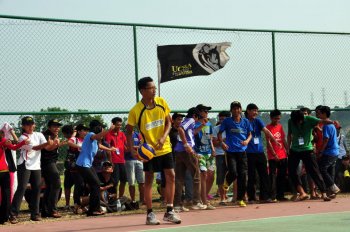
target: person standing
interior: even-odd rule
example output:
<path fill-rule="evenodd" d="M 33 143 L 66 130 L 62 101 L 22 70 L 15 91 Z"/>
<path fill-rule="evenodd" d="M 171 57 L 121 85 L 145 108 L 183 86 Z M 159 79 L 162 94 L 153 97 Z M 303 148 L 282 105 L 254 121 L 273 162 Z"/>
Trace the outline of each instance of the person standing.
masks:
<path fill-rule="evenodd" d="M 29 116 L 24 116 L 21 121 L 23 132 L 19 139 L 19 142 L 26 140 L 30 140 L 30 143 L 21 147 L 20 156 L 18 160 L 18 187 L 15 193 L 11 206 L 10 217 L 9 219 L 12 224 L 18 223 L 17 217 L 19 212 L 22 201 L 27 185 L 30 180 L 32 193 L 29 206 L 30 204 L 31 220 L 34 221 L 41 221 L 39 214 L 40 191 L 41 183 L 41 169 L 40 165 L 41 155 L 41 150 L 49 146 L 53 145 L 53 140 L 49 136 L 47 141 L 43 134 L 39 132 L 35 132 L 35 123 L 33 118 Z"/>
<path fill-rule="evenodd" d="M 252 138 L 252 128 L 249 122 L 246 118 L 242 118 L 242 107 L 240 102 L 234 100 L 230 106 L 232 117 L 225 119 L 220 126 L 220 130 L 218 134 L 218 140 L 222 147 L 226 152 L 226 159 L 228 171 L 225 177 L 224 187 L 231 185 L 237 178 L 237 200 L 238 206 L 242 207 L 246 207 L 246 203 L 244 202 L 244 198 L 246 193 L 247 171 L 247 159 L 246 150 L 249 143 Z M 226 138 L 223 142 L 222 134 L 225 130 L 226 134 Z"/>
<path fill-rule="evenodd" d="M 108 133 L 114 130 L 114 125 L 112 124 L 109 130 L 103 130 L 103 124 L 97 120 L 92 120 L 89 125 L 90 131 L 91 132 L 87 133 L 82 144 L 81 151 L 76 161 L 76 166 L 78 171 L 83 178 L 84 182 L 88 184 L 90 189 L 89 208 L 87 212 L 87 216 L 97 216 L 105 214 L 101 211 L 100 203 L 100 182 L 98 177 L 95 171 L 92 166 L 93 161 L 99 147 L 99 141 Z M 112 150 L 115 151 L 115 149 Z"/>
<path fill-rule="evenodd" d="M 271 140 L 267 138 L 267 151 L 269 167 L 270 186 L 271 196 L 272 200 L 284 201 L 288 200 L 284 195 L 287 184 L 287 169 L 288 165 L 287 158 L 287 144 L 284 130 L 280 123 L 281 117 L 281 112 L 277 109 L 270 112 L 270 117 L 271 123 L 265 127 L 269 130 L 276 140 L 282 146 L 279 146 L 275 143 L 271 142 Z"/>
<path fill-rule="evenodd" d="M 326 187 L 329 191 L 329 196 L 335 196 L 340 190 L 334 181 L 335 175 L 335 167 L 339 152 L 339 147 L 337 139 L 337 132 L 334 124 L 327 124 L 323 126 L 323 143 L 321 148 L 319 152 L 319 165 L 320 171 L 325 183 Z M 329 120 L 331 113 L 329 106 L 322 106 L 319 110 L 319 118 L 323 120 Z"/>
<path fill-rule="evenodd" d="M 159 225 L 160 223 L 152 209 L 152 187 L 154 176 L 154 172 L 164 171 L 166 180 L 166 187 L 165 191 L 167 202 L 167 208 L 163 218 L 163 220 L 178 224 L 181 223 L 181 218 L 173 211 L 173 205 L 175 186 L 175 181 L 174 164 L 169 134 L 171 127 L 170 109 L 166 101 L 160 97 L 156 97 L 156 88 L 152 78 L 148 77 L 143 77 L 138 82 L 138 89 L 142 96 L 142 99 L 130 110 L 126 127 L 127 135 L 128 145 L 133 157 L 137 157 L 136 151 L 132 149 L 133 143 L 132 135 L 135 126 L 137 126 L 142 136 L 142 142 L 153 146 L 155 150 L 155 157 L 149 161 L 144 163 L 145 179 L 145 200 L 147 211 L 146 224 L 151 225 Z"/>
<path fill-rule="evenodd" d="M 61 144 L 58 135 L 58 134 L 62 125 L 57 119 L 53 119 L 48 122 L 48 128 L 43 134 L 48 141 L 49 136 L 53 140 L 53 144 L 44 148 L 41 155 L 41 167 L 42 175 L 45 181 L 46 186 L 43 199 L 43 206 L 41 214 L 42 217 L 48 217 L 59 218 L 62 216 L 58 213 L 57 204 L 58 198 L 61 188 L 60 174 L 58 170 L 56 162 L 57 162 L 59 154 L 58 151 L 58 147 L 67 143 L 62 142 Z"/>
<path fill-rule="evenodd" d="M 337 137 L 339 148 L 339 153 L 338 158 L 336 163 L 335 174 L 335 184 L 340 187 L 341 181 L 344 177 L 344 172 L 342 169 L 342 161 L 348 154 L 349 156 L 349 150 L 347 144 L 346 136 L 342 133 L 341 126 L 339 122 L 340 121 L 335 121 L 334 124 L 337 130 Z"/>
<path fill-rule="evenodd" d="M 289 153 L 288 168 L 288 172 L 291 178 L 293 184 L 296 188 L 300 195 L 298 199 L 303 200 L 310 198 L 305 192 L 303 188 L 301 183 L 300 178 L 297 173 L 297 168 L 301 159 L 305 166 L 306 172 L 310 174 L 310 175 L 322 194 L 323 201 L 330 201 L 331 199 L 327 196 L 326 191 L 326 187 L 318 166 L 315 153 L 313 152 L 312 137 L 312 132 L 314 128 L 321 120 L 315 117 L 311 116 L 304 116 L 304 113 L 300 110 L 295 110 L 291 112 L 291 117 L 288 122 L 288 135 L 287 137 Z M 329 120 L 322 120 L 323 123 L 333 123 Z"/>

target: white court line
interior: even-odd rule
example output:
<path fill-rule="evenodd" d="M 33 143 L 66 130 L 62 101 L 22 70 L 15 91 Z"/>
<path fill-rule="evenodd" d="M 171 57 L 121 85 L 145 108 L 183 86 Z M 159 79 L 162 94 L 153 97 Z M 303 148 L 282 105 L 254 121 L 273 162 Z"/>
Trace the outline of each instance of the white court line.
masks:
<path fill-rule="evenodd" d="M 215 223 L 199 224 L 189 225 L 185 226 L 181 226 L 171 227 L 173 228 L 165 227 L 156 229 L 138 230 L 134 230 L 137 231 L 156 231 L 161 230 L 174 229 L 191 227 L 200 226 L 211 225 L 215 225 L 231 223 L 244 222 L 255 221 L 271 219 L 276 219 L 292 217 L 300 217 L 310 215 L 325 215 L 329 214 L 346 213 L 350 213 L 350 211 L 338 211 L 340 212 L 335 212 L 317 213 L 312 213 L 296 215 L 283 216 L 271 217 L 264 218 L 250 219 L 239 220 L 222 222 Z"/>

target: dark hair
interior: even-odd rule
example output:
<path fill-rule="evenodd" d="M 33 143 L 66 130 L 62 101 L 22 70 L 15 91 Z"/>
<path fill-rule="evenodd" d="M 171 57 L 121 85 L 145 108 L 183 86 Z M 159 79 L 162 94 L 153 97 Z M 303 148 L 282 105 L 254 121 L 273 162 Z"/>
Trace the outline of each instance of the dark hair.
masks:
<path fill-rule="evenodd" d="M 304 115 L 303 111 L 299 110 L 295 110 L 291 112 L 291 120 L 293 124 L 297 125 L 299 121 L 304 121 Z"/>
<path fill-rule="evenodd" d="M 228 111 L 222 111 L 220 112 L 219 112 L 218 116 L 221 117 L 231 117 L 231 113 Z"/>
<path fill-rule="evenodd" d="M 318 105 L 317 107 L 316 105 L 315 111 L 320 109 L 322 106 L 323 105 Z"/>
<path fill-rule="evenodd" d="M 307 112 L 308 116 L 309 115 L 311 114 L 311 110 L 310 109 L 306 107 L 303 107 L 299 109 L 303 112 Z"/>
<path fill-rule="evenodd" d="M 247 105 L 246 110 L 244 113 L 245 117 L 249 116 L 248 115 L 247 111 L 250 110 L 254 110 L 254 109 L 258 110 L 258 106 L 256 104 L 252 103 L 251 103 Z"/>
<path fill-rule="evenodd" d="M 281 111 L 277 109 L 270 111 L 270 118 L 275 118 L 273 117 L 280 116 L 281 115 Z"/>
<path fill-rule="evenodd" d="M 153 82 L 153 79 L 150 77 L 144 77 L 138 80 L 138 88 L 139 92 L 140 90 L 145 88 L 147 87 L 147 83 L 152 82 Z"/>
<path fill-rule="evenodd" d="M 120 117 L 116 117 L 114 118 L 110 121 L 114 124 L 118 122 L 122 123 L 122 119 Z"/>
<path fill-rule="evenodd" d="M 68 135 L 72 135 L 74 131 L 73 125 L 64 125 L 61 130 L 62 132 L 63 133 Z"/>
<path fill-rule="evenodd" d="M 317 110 L 321 111 L 319 112 L 323 114 L 326 113 L 327 118 L 329 118 L 331 114 L 331 112 L 330 107 L 326 106 L 322 106 Z"/>

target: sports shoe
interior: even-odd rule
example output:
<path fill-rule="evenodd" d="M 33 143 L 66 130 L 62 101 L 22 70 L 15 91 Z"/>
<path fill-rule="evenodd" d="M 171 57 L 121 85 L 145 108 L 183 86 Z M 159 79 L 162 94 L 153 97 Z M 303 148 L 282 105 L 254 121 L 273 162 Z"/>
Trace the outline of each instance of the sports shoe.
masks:
<path fill-rule="evenodd" d="M 177 212 L 188 212 L 189 210 L 189 209 L 183 206 L 176 206 L 175 208 L 174 206 L 174 211 Z"/>
<path fill-rule="evenodd" d="M 208 207 L 207 206 L 200 203 L 196 203 L 198 204 L 192 206 L 191 208 L 194 210 L 204 210 Z"/>
<path fill-rule="evenodd" d="M 247 206 L 245 202 L 242 200 L 241 200 L 237 202 L 237 205 L 240 207 L 246 207 Z"/>
<path fill-rule="evenodd" d="M 146 225 L 159 225 L 160 223 L 160 222 L 156 217 L 156 215 L 152 212 L 150 212 L 147 216 L 146 221 Z"/>
<path fill-rule="evenodd" d="M 334 194 L 338 194 L 336 193 L 340 192 L 340 190 L 336 184 L 333 184 L 330 188 L 330 189 Z"/>
<path fill-rule="evenodd" d="M 17 224 L 18 222 L 17 216 L 11 215 L 10 214 L 9 220 L 11 224 Z"/>
<path fill-rule="evenodd" d="M 163 220 L 166 221 L 171 222 L 175 224 L 180 224 L 181 222 L 181 220 L 178 214 L 177 214 L 173 211 L 168 211 L 170 212 L 166 212 L 164 215 Z"/>
<path fill-rule="evenodd" d="M 208 202 L 207 207 L 206 209 L 209 210 L 215 210 L 216 208 L 210 204 Z"/>

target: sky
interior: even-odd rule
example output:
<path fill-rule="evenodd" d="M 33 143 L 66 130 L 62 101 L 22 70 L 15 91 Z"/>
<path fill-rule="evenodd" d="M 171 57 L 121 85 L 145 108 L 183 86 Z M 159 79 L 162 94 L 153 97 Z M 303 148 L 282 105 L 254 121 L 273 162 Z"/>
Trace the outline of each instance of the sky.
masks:
<path fill-rule="evenodd" d="M 21 93 L 31 89 L 37 91 L 38 95 L 17 96 L 8 101 L 0 103 L 1 111 L 36 111 L 51 106 L 60 106 L 69 110 L 86 109 L 93 111 L 114 110 L 127 111 L 135 102 L 133 54 L 125 51 L 133 50 L 132 30 L 121 27 L 98 26 L 94 27 L 75 24 L 48 24 L 37 22 L 18 22 L 2 20 L 0 24 L 0 32 L 3 36 L 0 54 L 0 77 L 5 85 L 14 86 L 13 90 Z M 247 0 L 243 1 L 229 0 L 214 1 L 204 0 L 191 1 L 187 0 L 168 1 L 160 0 L 137 1 L 47 0 L 38 1 L 0 0 L 0 15 L 6 15 L 111 22 L 225 28 L 262 30 L 333 32 L 343 32 L 350 33 L 350 1 L 346 0 L 269 0 Z M 161 95 L 168 99 L 172 109 L 183 110 L 199 103 L 209 105 L 218 110 L 225 109 L 233 99 L 242 101 L 242 106 L 254 101 L 262 109 L 273 109 L 271 34 L 238 33 L 234 32 L 217 33 L 187 30 L 183 31 L 140 28 L 138 32 L 139 77 L 149 75 L 157 76 L 155 47 L 160 44 L 171 44 L 207 42 L 230 42 L 234 43 L 227 51 L 231 59 L 223 69 L 207 77 L 200 77 L 164 83 L 161 90 Z M 344 85 L 348 79 L 350 56 L 350 41 L 348 36 L 331 36 L 280 34 L 276 36 L 276 47 L 278 102 L 281 109 L 290 109 L 302 104 L 311 106 L 323 103 L 322 90 L 326 95 L 326 105 L 344 107 L 344 93 L 350 90 L 348 85 Z M 96 86 L 100 87 L 99 91 L 94 90 Z"/>

